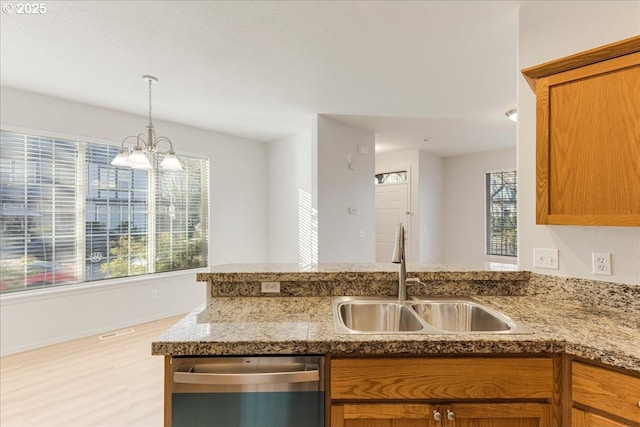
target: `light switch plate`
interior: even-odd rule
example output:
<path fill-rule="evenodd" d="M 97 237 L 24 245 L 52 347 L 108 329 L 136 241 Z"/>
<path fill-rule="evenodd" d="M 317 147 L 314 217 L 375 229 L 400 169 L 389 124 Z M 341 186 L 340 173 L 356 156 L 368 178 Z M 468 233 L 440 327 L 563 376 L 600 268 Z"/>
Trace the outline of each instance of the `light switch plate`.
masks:
<path fill-rule="evenodd" d="M 534 268 L 553 269 L 559 269 L 558 254 L 558 249 L 534 248 Z"/>

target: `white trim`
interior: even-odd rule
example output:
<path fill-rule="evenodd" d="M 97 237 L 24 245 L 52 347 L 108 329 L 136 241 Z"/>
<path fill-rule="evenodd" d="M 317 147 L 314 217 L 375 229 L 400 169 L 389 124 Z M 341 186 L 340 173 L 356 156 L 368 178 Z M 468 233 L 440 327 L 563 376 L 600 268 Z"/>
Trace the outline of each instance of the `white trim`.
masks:
<path fill-rule="evenodd" d="M 518 259 L 518 256 L 507 256 L 491 255 L 487 255 L 485 252 L 485 261 L 488 262 L 497 262 L 509 264 L 516 264 Z M 485 247 L 485 251 L 486 253 L 486 249 Z"/>

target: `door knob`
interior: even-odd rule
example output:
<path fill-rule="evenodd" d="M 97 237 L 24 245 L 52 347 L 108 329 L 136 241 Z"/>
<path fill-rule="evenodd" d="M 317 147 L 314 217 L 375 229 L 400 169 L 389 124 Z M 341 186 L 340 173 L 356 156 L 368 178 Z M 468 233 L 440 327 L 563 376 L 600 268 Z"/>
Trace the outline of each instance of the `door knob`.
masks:
<path fill-rule="evenodd" d="M 435 421 L 440 421 L 442 420 L 442 416 L 440 412 L 436 410 L 434 410 L 433 413 L 433 417 Z"/>
<path fill-rule="evenodd" d="M 449 410 L 447 410 L 447 419 L 451 421 L 454 421 L 455 419 L 455 413 L 453 411 Z"/>

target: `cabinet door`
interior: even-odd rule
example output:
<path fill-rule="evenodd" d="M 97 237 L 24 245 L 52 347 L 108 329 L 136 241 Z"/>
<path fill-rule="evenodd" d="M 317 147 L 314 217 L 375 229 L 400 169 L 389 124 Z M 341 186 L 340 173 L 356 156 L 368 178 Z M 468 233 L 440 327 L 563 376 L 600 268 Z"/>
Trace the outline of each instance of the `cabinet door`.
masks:
<path fill-rule="evenodd" d="M 575 403 L 593 408 L 635 422 L 638 426 L 640 423 L 640 377 L 633 375 L 629 375 L 574 361 L 572 365 L 572 398 Z"/>
<path fill-rule="evenodd" d="M 635 53 L 545 77 L 537 81 L 537 224 L 611 225 L 640 226 L 640 142 L 637 125 L 640 121 L 640 53 Z"/>
<path fill-rule="evenodd" d="M 550 427 L 550 405 L 540 403 L 484 403 L 433 405 L 420 404 L 355 404 L 333 405 L 331 412 L 331 427 Z M 437 419 L 433 414 L 438 414 Z"/>
<path fill-rule="evenodd" d="M 377 404 L 357 404 L 336 404 L 331 406 L 331 427 L 429 427 L 436 424 L 431 424 L 431 418 L 436 407 L 425 404 L 385 404 L 381 403 Z"/>
<path fill-rule="evenodd" d="M 572 410 L 572 427 L 628 427 L 628 424 L 625 424 L 617 422 L 599 415 L 598 415 L 578 409 L 574 408 Z"/>
<path fill-rule="evenodd" d="M 476 403 L 472 404 L 460 404 L 442 405 L 443 427 L 551 427 L 550 420 L 551 409 L 549 404 L 537 403 L 507 403 L 503 404 L 481 403 Z"/>

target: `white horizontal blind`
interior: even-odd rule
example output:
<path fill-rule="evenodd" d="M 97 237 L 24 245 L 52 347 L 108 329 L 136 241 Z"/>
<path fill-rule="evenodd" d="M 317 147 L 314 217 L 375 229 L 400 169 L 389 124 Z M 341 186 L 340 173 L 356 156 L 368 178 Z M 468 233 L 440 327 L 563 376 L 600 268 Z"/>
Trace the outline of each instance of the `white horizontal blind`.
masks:
<path fill-rule="evenodd" d="M 181 156 L 181 161 L 183 168 L 181 172 L 158 170 L 156 177 L 155 218 L 156 222 L 155 247 L 156 263 L 155 267 L 157 272 L 200 267 L 205 266 L 207 258 L 206 235 L 208 212 L 206 197 L 208 193 L 208 162 L 203 159 Z"/>
<path fill-rule="evenodd" d="M 119 148 L 109 145 L 92 143 L 87 145 L 85 158 L 86 168 L 86 181 L 83 185 L 86 189 L 85 220 L 85 280 L 95 280 L 107 278 L 123 277 L 147 273 L 146 250 L 149 232 L 148 223 L 148 181 L 150 172 L 125 168 L 117 168 L 110 165 L 111 160 L 116 156 Z"/>
<path fill-rule="evenodd" d="M 78 148 L 76 143 L 13 133 L 2 132 L 0 143 L 0 243 L 1 250 L 0 279 L 0 291 L 6 291 L 76 281 L 76 272 L 74 266 L 77 254 L 76 237 L 76 223 L 78 216 L 76 205 L 76 173 Z"/>
<path fill-rule="evenodd" d="M 516 171 L 486 172 L 486 251 L 487 255 L 506 256 L 517 257 L 517 178 Z"/>
<path fill-rule="evenodd" d="M 156 168 L 150 171 L 114 167 L 109 164 L 118 152 L 118 147 L 105 144 L 69 141 L 0 131 L 0 292 L 9 292 L 39 287 L 73 283 L 206 266 L 207 260 L 209 161 L 203 158 L 179 156 L 185 170 L 176 172 L 162 171 L 157 167 L 162 155 L 149 156 Z"/>

